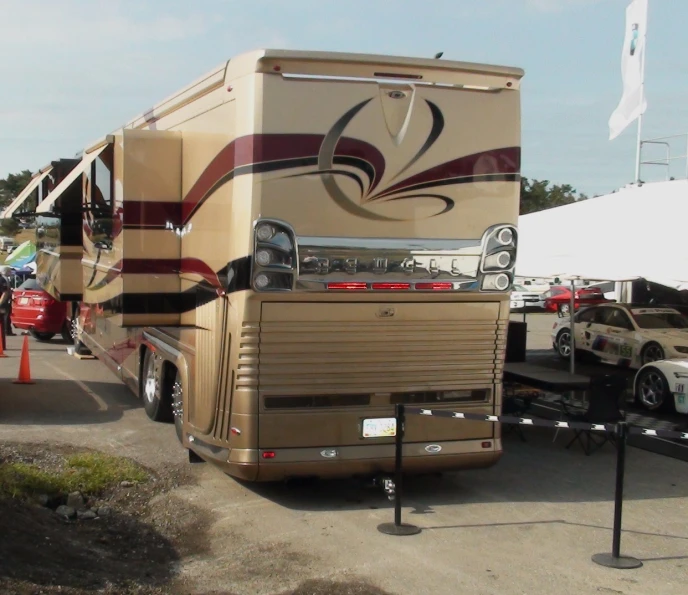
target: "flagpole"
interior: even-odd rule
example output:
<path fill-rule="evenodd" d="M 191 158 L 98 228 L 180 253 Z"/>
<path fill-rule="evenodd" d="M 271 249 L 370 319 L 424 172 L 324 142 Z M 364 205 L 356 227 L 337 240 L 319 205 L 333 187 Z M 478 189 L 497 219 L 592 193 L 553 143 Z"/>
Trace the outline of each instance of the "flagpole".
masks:
<path fill-rule="evenodd" d="M 640 99 L 640 104 L 642 107 L 644 100 L 644 89 L 645 67 L 646 46 L 647 34 L 647 15 L 644 24 L 643 31 L 641 64 Z M 635 176 L 636 184 L 640 182 L 641 147 L 642 145 L 641 134 L 643 113 L 641 112 L 638 117 L 637 136 L 636 159 L 636 167 Z M 648 1 L 648 6 L 647 11 L 649 14 L 649 0 Z"/>

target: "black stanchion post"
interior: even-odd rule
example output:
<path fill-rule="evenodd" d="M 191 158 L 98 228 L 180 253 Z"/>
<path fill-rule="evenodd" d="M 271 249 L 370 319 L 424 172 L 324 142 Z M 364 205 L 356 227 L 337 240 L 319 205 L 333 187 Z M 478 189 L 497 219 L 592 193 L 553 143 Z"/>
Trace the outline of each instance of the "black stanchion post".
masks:
<path fill-rule="evenodd" d="M 615 502 L 613 536 L 612 553 L 601 553 L 593 555 L 592 559 L 595 563 L 607 567 L 619 569 L 630 569 L 637 568 L 642 566 L 642 562 L 636 558 L 620 555 L 620 549 L 622 516 L 623 494 L 625 463 L 625 457 L 628 428 L 626 421 L 617 423 L 615 432 L 617 440 L 616 488 L 615 491 Z"/>
<path fill-rule="evenodd" d="M 395 407 L 396 429 L 395 440 L 395 468 L 394 491 L 395 506 L 394 515 L 394 523 L 383 523 L 378 526 L 378 530 L 382 533 L 392 535 L 412 535 L 420 533 L 421 529 L 414 525 L 402 523 L 401 518 L 402 487 L 403 479 L 403 441 L 405 422 L 405 413 L 403 404 L 397 404 Z"/>

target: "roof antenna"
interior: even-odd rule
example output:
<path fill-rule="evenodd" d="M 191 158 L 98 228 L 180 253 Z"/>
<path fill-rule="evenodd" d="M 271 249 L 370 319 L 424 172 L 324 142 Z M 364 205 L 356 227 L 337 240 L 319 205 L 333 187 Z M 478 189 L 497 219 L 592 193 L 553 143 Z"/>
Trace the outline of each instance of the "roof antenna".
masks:
<path fill-rule="evenodd" d="M 435 54 L 434 59 L 440 59 L 442 57 L 443 53 L 444 52 L 437 52 L 439 53 Z"/>

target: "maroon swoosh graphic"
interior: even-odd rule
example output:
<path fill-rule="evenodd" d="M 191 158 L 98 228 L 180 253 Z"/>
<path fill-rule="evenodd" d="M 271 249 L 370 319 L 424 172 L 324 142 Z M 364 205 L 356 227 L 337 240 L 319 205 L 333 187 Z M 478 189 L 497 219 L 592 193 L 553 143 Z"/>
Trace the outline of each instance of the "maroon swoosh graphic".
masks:
<path fill-rule="evenodd" d="M 141 201 L 124 201 L 123 205 L 122 220 L 124 226 L 145 228 L 154 227 L 164 227 L 167 222 L 178 225 L 181 220 L 181 203 L 177 202 Z"/>
<path fill-rule="evenodd" d="M 108 284 L 122 274 L 145 274 L 154 275 L 177 274 L 196 274 L 215 287 L 221 288 L 222 284 L 216 272 L 204 262 L 199 259 L 183 257 L 185 258 L 161 259 L 124 259 L 111 266 L 105 276 L 96 285 L 100 287 Z"/>
<path fill-rule="evenodd" d="M 406 191 L 429 187 L 436 183 L 458 178 L 490 175 L 497 174 L 516 174 L 520 172 L 521 151 L 520 147 L 507 147 L 509 148 L 496 149 L 465 156 L 440 164 L 403 180 L 372 197 L 368 200 L 374 200 Z"/>
<path fill-rule="evenodd" d="M 261 134 L 241 137 L 234 140 L 221 150 L 202 173 L 182 201 L 181 214 L 181 225 L 186 224 L 194 213 L 213 192 L 239 168 L 292 159 L 317 158 L 324 135 L 314 134 Z M 377 187 L 385 170 L 385 161 L 381 152 L 371 144 L 357 139 L 343 137 L 338 143 L 335 153 L 335 157 L 354 157 L 368 162 L 373 168 L 374 176 L 370 191 Z"/>

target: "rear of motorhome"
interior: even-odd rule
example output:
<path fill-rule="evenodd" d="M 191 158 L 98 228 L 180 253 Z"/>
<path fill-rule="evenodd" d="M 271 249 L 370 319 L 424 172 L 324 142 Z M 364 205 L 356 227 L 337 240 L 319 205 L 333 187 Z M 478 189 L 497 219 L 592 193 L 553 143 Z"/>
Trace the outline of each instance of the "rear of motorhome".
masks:
<path fill-rule="evenodd" d="M 449 61 L 338 53 L 262 50 L 235 57 L 87 148 L 61 190 L 79 185 L 82 198 L 82 251 L 79 275 L 64 265 L 67 255 L 53 249 L 62 265 L 60 282 L 73 297 L 76 345 L 93 353 L 141 397 L 150 419 L 174 422 L 181 445 L 230 474 L 254 482 L 292 477 L 373 475 L 391 472 L 394 464 L 394 405 L 402 403 L 488 414 L 499 413 L 510 292 L 516 256 L 520 161 L 520 69 Z M 412 417 L 405 427 L 405 465 L 410 473 L 491 466 L 502 452 L 499 425 Z M 62 222 L 56 191 L 36 211 Z M 38 262 L 47 288 L 59 266 L 47 260 Z"/>

